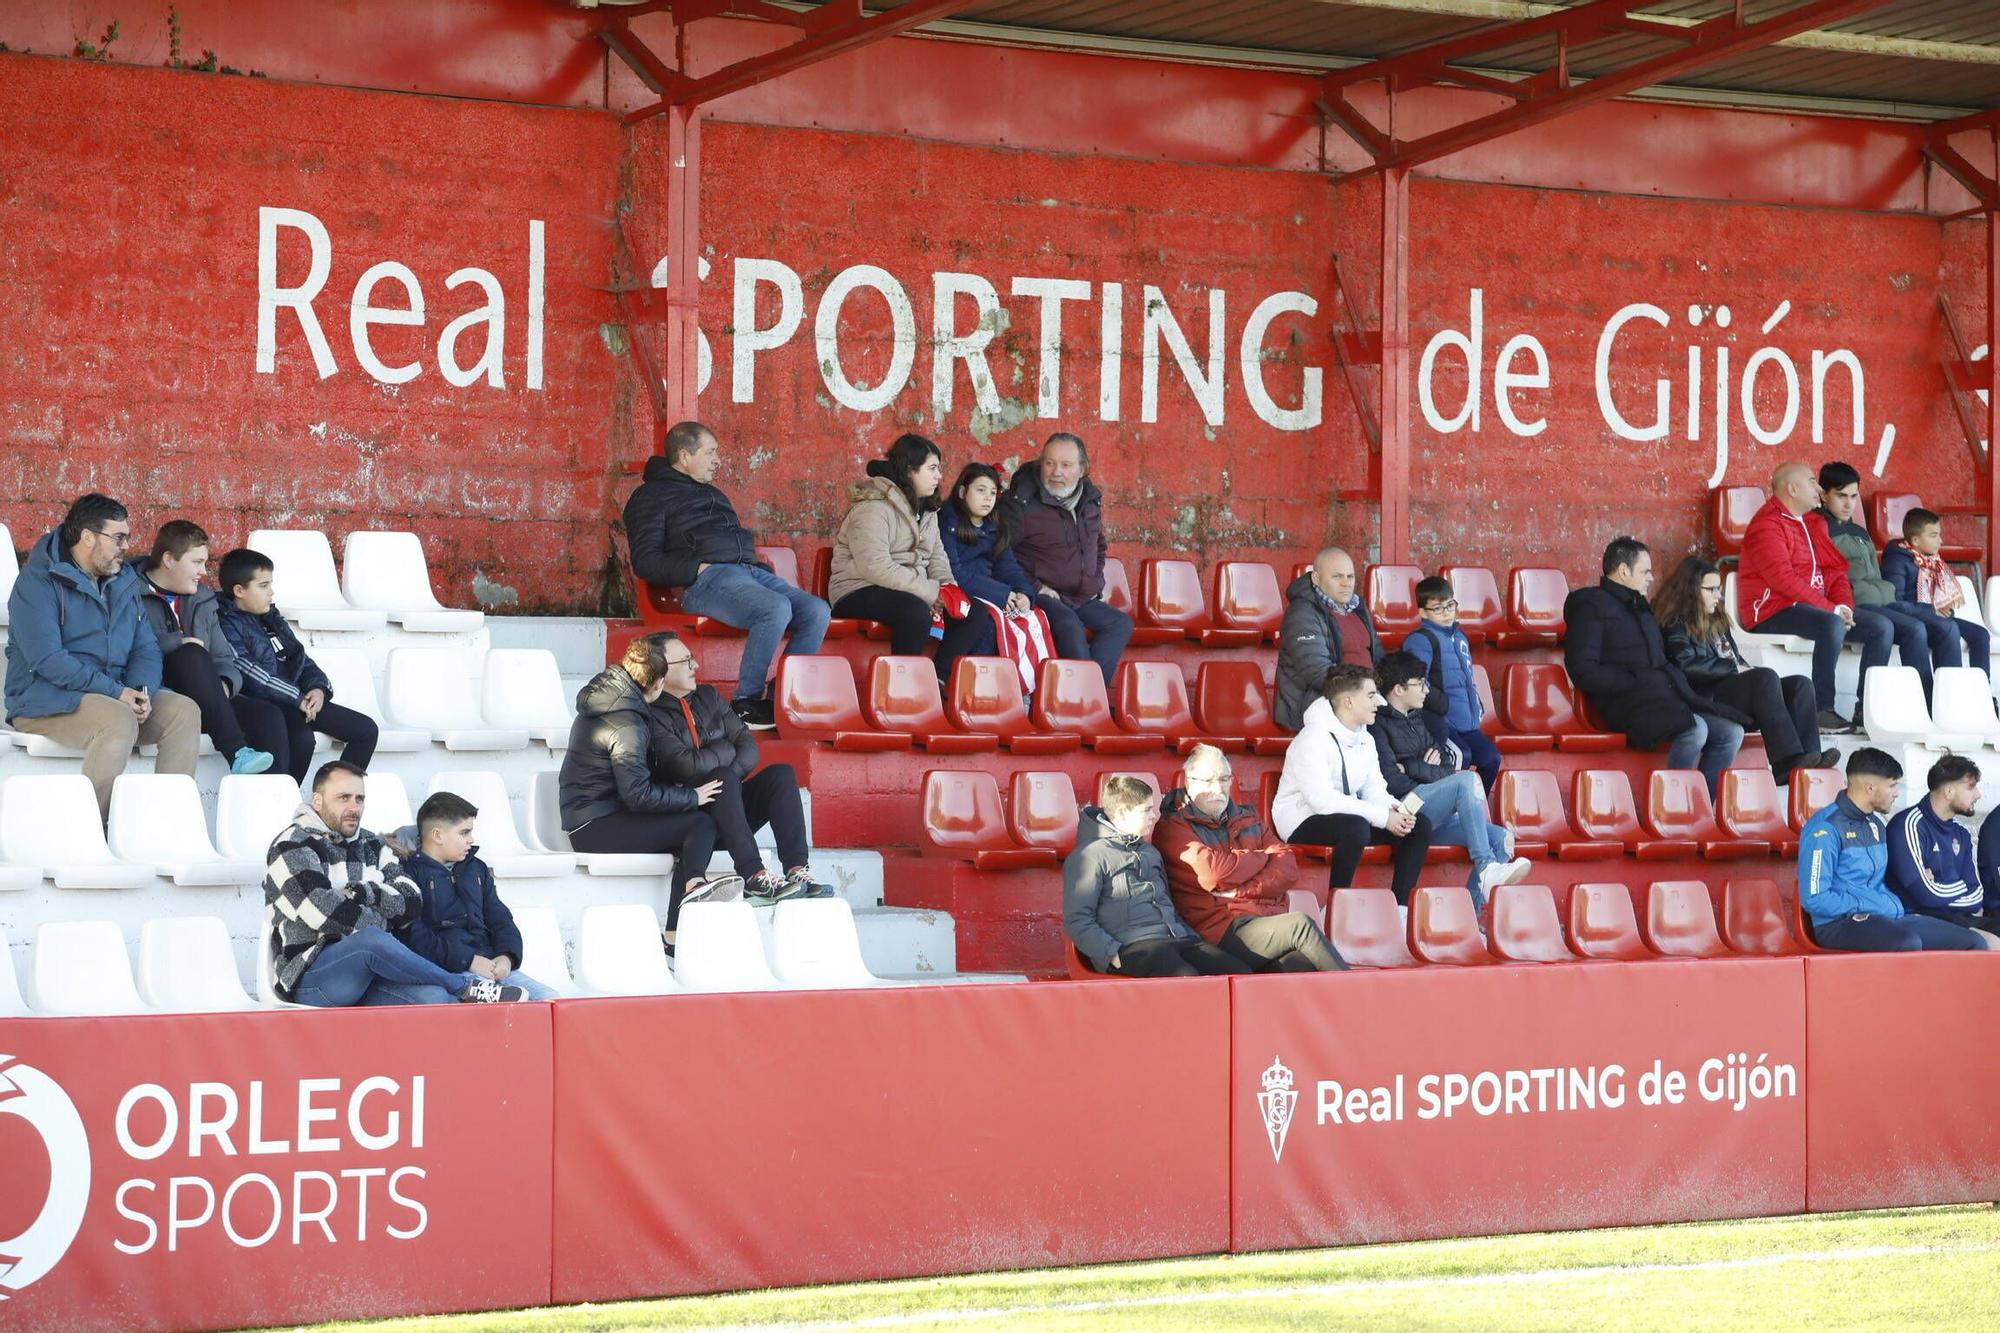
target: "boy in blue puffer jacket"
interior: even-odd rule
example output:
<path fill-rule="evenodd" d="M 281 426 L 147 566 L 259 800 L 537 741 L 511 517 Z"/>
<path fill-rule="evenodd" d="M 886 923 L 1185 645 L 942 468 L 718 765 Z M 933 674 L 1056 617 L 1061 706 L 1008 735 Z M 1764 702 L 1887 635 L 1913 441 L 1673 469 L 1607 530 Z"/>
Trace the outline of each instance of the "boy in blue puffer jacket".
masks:
<path fill-rule="evenodd" d="M 1433 575 L 1418 582 L 1415 593 L 1420 618 L 1418 626 L 1405 640 L 1401 647 L 1424 663 L 1434 693 L 1446 701 L 1441 740 L 1449 740 L 1464 757 L 1464 767 L 1476 768 L 1489 794 L 1501 769 L 1501 754 L 1482 730 L 1483 710 L 1473 673 L 1470 641 L 1456 625 L 1458 605 L 1448 580 Z M 1436 730 L 1435 717 L 1426 717 Z"/>
<path fill-rule="evenodd" d="M 440 790 L 427 798 L 417 811 L 417 824 L 400 829 L 388 840 L 399 848 L 414 845 L 421 849 L 401 856 L 401 870 L 421 888 L 421 909 L 398 926 L 398 936 L 413 951 L 451 972 L 470 972 L 525 991 L 527 1000 L 553 1000 L 557 992 L 517 970 L 522 959 L 523 941 L 510 911 L 499 897 L 491 869 L 477 857 L 473 839 L 477 808 L 456 794 Z"/>

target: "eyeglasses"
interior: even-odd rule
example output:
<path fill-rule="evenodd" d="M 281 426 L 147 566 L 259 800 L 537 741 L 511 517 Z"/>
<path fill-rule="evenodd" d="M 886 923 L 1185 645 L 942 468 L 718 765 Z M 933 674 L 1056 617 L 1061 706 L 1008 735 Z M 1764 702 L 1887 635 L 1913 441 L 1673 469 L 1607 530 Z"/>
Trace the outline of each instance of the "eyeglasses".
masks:
<path fill-rule="evenodd" d="M 1216 786 L 1226 786 L 1232 781 L 1232 775 L 1228 773 L 1217 775 L 1183 774 L 1184 781 L 1189 785 Z"/>
<path fill-rule="evenodd" d="M 667 668 L 672 668 L 680 665 L 692 663 L 694 659 L 690 655 L 675 659 L 670 658 L 664 660 L 663 666 Z"/>
<path fill-rule="evenodd" d="M 1459 602 L 1455 599 L 1432 603 L 1421 609 L 1437 612 L 1456 611 L 1459 607 Z"/>
<path fill-rule="evenodd" d="M 129 546 L 131 535 L 130 531 L 120 534 L 113 534 L 101 529 L 89 529 L 93 534 L 103 537 L 112 542 L 117 549 L 125 549 Z"/>
<path fill-rule="evenodd" d="M 1722 588 L 1718 585 L 1703 585 L 1698 589 L 1703 595 L 1712 596 L 1720 596 L 1722 592 Z"/>

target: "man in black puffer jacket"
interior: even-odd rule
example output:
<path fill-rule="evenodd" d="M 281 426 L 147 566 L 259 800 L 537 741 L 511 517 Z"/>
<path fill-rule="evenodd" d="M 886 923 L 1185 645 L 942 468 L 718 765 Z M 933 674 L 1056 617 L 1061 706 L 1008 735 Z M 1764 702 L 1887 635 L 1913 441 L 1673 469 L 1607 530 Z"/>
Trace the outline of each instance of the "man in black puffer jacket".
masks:
<path fill-rule="evenodd" d="M 1633 749 L 1652 749 L 1668 743 L 1667 767 L 1674 769 L 1700 768 L 1712 797 L 1740 747 L 1749 716 L 1718 702 L 1700 697 L 1666 654 L 1662 632 L 1646 597 L 1653 579 L 1649 548 L 1632 537 L 1619 537 L 1607 546 L 1602 561 L 1603 577 L 1598 586 L 1573 590 L 1565 604 L 1567 670 L 1575 685 L 1590 698 L 1612 728 L 1625 732 Z"/>
<path fill-rule="evenodd" d="M 671 426 L 663 439 L 662 454 L 647 461 L 643 482 L 626 503 L 624 519 L 634 573 L 653 586 L 681 588 L 681 608 L 690 615 L 708 616 L 747 632 L 732 706 L 748 725 L 766 730 L 774 725 L 772 702 L 766 696 L 769 675 L 781 640 L 789 632 L 791 653 L 811 654 L 819 651 L 831 614 L 826 602 L 783 580 L 757 560 L 753 534 L 743 528 L 728 497 L 711 482 L 719 465 L 719 440 L 706 426 L 690 421 Z"/>

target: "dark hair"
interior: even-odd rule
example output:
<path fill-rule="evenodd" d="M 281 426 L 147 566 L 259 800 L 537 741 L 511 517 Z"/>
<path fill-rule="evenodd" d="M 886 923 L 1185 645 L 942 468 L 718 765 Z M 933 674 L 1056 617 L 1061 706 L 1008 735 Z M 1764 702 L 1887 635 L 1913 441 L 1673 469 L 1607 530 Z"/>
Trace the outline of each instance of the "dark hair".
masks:
<path fill-rule="evenodd" d="M 1329 669 L 1323 681 L 1321 693 L 1330 705 L 1336 704 L 1340 698 L 1366 687 L 1373 679 L 1372 673 L 1361 667 L 1347 663 L 1339 663 Z"/>
<path fill-rule="evenodd" d="M 478 809 L 460 795 L 449 791 L 437 791 L 427 797 L 415 814 L 420 837 L 435 826 L 452 826 L 477 817 Z"/>
<path fill-rule="evenodd" d="M 367 771 L 358 765 L 343 759 L 332 759 L 321 765 L 315 773 L 311 789 L 314 794 L 319 794 L 335 775 L 346 774 L 365 780 Z"/>
<path fill-rule="evenodd" d="M 1818 482 L 1822 490 L 1828 492 L 1840 490 L 1849 485 L 1858 484 L 1860 480 L 1859 472 L 1849 463 L 1834 461 L 1822 466 L 1818 474 Z"/>
<path fill-rule="evenodd" d="M 1980 777 L 1980 769 L 1976 764 L 1963 756 L 1947 752 L 1931 766 L 1926 779 L 1927 789 L 1932 791 L 1967 778 L 1978 781 Z"/>
<path fill-rule="evenodd" d="M 1429 672 L 1423 661 L 1408 651 L 1398 650 L 1385 654 L 1377 664 L 1375 678 L 1379 688 L 1385 695 L 1395 688 L 1414 680 L 1429 680 Z"/>
<path fill-rule="evenodd" d="M 670 631 L 658 631 L 634 639 L 627 647 L 620 664 L 642 690 L 649 689 L 665 674 L 668 644 L 681 642 L 679 635 Z"/>
<path fill-rule="evenodd" d="M 1150 786 L 1139 778 L 1124 773 L 1106 781 L 1100 800 L 1101 807 L 1106 814 L 1114 818 L 1150 803 L 1154 795 Z"/>
<path fill-rule="evenodd" d="M 1902 526 L 1903 536 L 1906 541 L 1913 540 L 1924 528 L 1941 523 L 1941 518 L 1938 513 L 1922 508 L 1913 508 L 1904 515 Z"/>
<path fill-rule="evenodd" d="M 928 438 L 912 433 L 906 433 L 894 439 L 882 459 L 871 461 L 867 468 L 867 475 L 888 478 L 903 492 L 913 511 L 920 516 L 939 509 L 943 500 L 936 492 L 920 500 L 916 495 L 910 477 L 932 457 L 942 458 L 940 448 Z"/>
<path fill-rule="evenodd" d="M 1688 556 L 1666 581 L 1652 600 L 1657 620 L 1663 626 L 1679 624 L 1685 627 L 1694 639 L 1703 644 L 1713 644 L 1729 633 L 1729 619 L 1720 605 L 1712 612 L 1705 609 L 1700 598 L 1700 585 L 1704 579 L 1719 572 L 1716 565 L 1698 556 Z"/>
<path fill-rule="evenodd" d="M 1414 596 L 1417 605 L 1420 609 L 1428 603 L 1451 599 L 1454 591 L 1448 579 L 1434 575 L 1422 579 L 1415 585 Z"/>
<path fill-rule="evenodd" d="M 1050 445 L 1060 442 L 1067 442 L 1074 445 L 1079 455 L 1079 461 L 1085 473 L 1089 471 L 1089 458 L 1086 445 L 1080 437 L 1070 432 L 1054 432 L 1046 439 L 1042 447 L 1044 454 Z"/>
<path fill-rule="evenodd" d="M 238 548 L 227 553 L 220 561 L 217 572 L 217 579 L 224 595 L 233 598 L 236 589 L 254 580 L 258 574 L 275 569 L 271 559 L 258 551 L 248 548 Z"/>
<path fill-rule="evenodd" d="M 161 527 L 155 535 L 150 558 L 156 564 L 168 555 L 179 560 L 195 547 L 207 547 L 210 543 L 210 537 L 200 526 L 189 520 L 172 520 Z"/>
<path fill-rule="evenodd" d="M 676 463 L 686 455 L 699 450 L 707 439 L 713 436 L 713 432 L 703 424 L 695 421 L 682 421 L 672 426 L 665 432 L 662 442 L 662 452 L 670 464 Z"/>
<path fill-rule="evenodd" d="M 1641 554 L 1650 551 L 1644 543 L 1631 536 L 1620 536 L 1608 544 L 1604 551 L 1602 561 L 1602 571 L 1606 576 L 1614 573 L 1617 569 L 1633 565 Z"/>
<path fill-rule="evenodd" d="M 1852 752 L 1848 757 L 1845 772 L 1850 779 L 1857 777 L 1876 777 L 1894 780 L 1903 777 L 1903 768 L 1897 760 L 1883 750 L 1873 747 L 1862 747 Z"/>
<path fill-rule="evenodd" d="M 129 512 L 123 504 L 112 498 L 97 492 L 92 492 L 77 498 L 68 509 L 60 527 L 59 541 L 65 548 L 77 545 L 85 531 L 100 530 L 103 523 L 128 520 Z"/>
<path fill-rule="evenodd" d="M 1000 497 L 1004 499 L 1005 487 L 998 469 L 984 463 L 972 462 L 964 466 L 951 488 L 948 503 L 957 517 L 956 538 L 961 544 L 976 541 L 982 529 L 982 524 L 973 518 L 965 502 L 963 492 L 975 481 L 982 479 L 991 481 Z M 987 516 L 996 524 L 996 537 L 991 555 L 996 557 L 1011 546 L 1014 537 L 1012 512 L 1005 503 L 996 502 L 995 509 Z"/>

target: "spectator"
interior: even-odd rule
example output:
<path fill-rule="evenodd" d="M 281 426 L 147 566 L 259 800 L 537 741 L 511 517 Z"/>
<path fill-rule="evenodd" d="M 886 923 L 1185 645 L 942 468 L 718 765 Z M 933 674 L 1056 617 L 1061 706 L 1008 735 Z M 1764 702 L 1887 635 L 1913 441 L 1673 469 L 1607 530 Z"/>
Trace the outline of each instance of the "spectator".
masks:
<path fill-rule="evenodd" d="M 993 653 L 1015 660 L 1022 670 L 1025 690 L 1031 694 L 1038 682 L 1040 663 L 1055 655 L 1053 630 L 1045 613 L 1036 614 L 1034 585 L 1020 567 L 1012 548 L 1018 515 L 1001 504 L 1001 474 L 988 464 L 973 462 L 963 467 L 940 518 L 940 537 L 958 585 L 983 604 L 971 613 L 988 621 L 971 651 L 983 655 Z"/>
<path fill-rule="evenodd" d="M 1835 672 L 1843 645 L 1851 639 L 1862 646 L 1862 674 L 1857 693 L 1856 717 L 1868 669 L 1887 662 L 1894 629 L 1887 617 L 1856 613 L 1844 556 L 1828 535 L 1825 521 L 1814 511 L 1819 502 L 1819 485 L 1807 465 L 1795 461 L 1782 464 L 1772 476 L 1772 495 L 1746 528 L 1738 571 L 1738 616 L 1746 628 L 1762 633 L 1801 636 L 1814 644 L 1812 673 L 1821 734 L 1853 734 L 1855 723 L 1836 711 Z"/>
<path fill-rule="evenodd" d="M 1939 615 L 1928 606 L 1900 599 L 1895 585 L 1883 573 L 1874 542 L 1864 527 L 1855 519 L 1860 503 L 1859 475 L 1851 465 L 1837 461 L 1823 466 L 1818 473 L 1823 502 L 1818 512 L 1826 524 L 1830 540 L 1845 558 L 1857 618 L 1876 615 L 1888 620 L 1900 661 L 1918 672 L 1927 701 L 1931 696 L 1933 665 L 1959 665 L 1963 661 L 1960 639 L 1953 620 Z"/>
<path fill-rule="evenodd" d="M 663 782 L 653 772 L 650 760 L 658 722 L 651 706 L 665 694 L 668 673 L 691 663 L 691 654 L 675 635 L 651 634 L 631 641 L 620 662 L 595 675 L 578 693 L 577 711 L 559 774 L 559 817 L 573 849 L 580 853 L 671 855 L 675 858 L 664 937 L 671 951 L 681 904 L 712 897 L 721 902 L 740 896 L 744 882 L 738 875 L 706 876 L 719 833 L 710 809 L 724 785 L 718 777 L 694 787 Z"/>
<path fill-rule="evenodd" d="M 1804 824 L 1797 871 L 1801 906 L 1815 941 L 1823 948 L 1846 951 L 1980 950 L 1986 942 L 1971 930 L 1933 916 L 1910 914 L 1885 881 L 1890 854 L 1881 816 L 1893 808 L 1903 768 L 1892 756 L 1877 748 L 1863 747 L 1848 755 L 1846 790 Z"/>
<path fill-rule="evenodd" d="M 473 840 L 477 808 L 456 793 L 441 791 L 431 794 L 416 812 L 416 825 L 399 830 L 389 840 L 399 849 L 401 868 L 421 893 L 419 910 L 405 918 L 397 935 L 410 949 L 449 972 L 473 974 L 523 989 L 527 1000 L 542 1001 L 557 999 L 557 992 L 521 972 L 522 939 L 511 912 L 499 896 L 492 870 L 479 858 Z"/>
<path fill-rule="evenodd" d="M 1985 899 L 1971 831 L 1957 821 L 1971 818 L 1981 798 L 1979 766 L 1962 756 L 1946 753 L 1930 767 L 1926 780 L 1928 795 L 1888 820 L 1888 863 L 1885 881 L 1911 913 L 1949 922 L 1980 934 L 1989 950 L 2000 946 Z"/>
<path fill-rule="evenodd" d="M 2000 934 L 2000 806 L 1985 817 L 1980 826 L 1976 846 L 1976 863 L 1982 891 L 1980 918 L 1982 928 Z"/>
<path fill-rule="evenodd" d="M 955 662 L 991 638 L 990 618 L 968 614 L 971 608 L 960 593 L 947 599 L 944 588 L 957 586 L 939 534 L 941 455 L 935 443 L 921 436 L 904 433 L 890 447 L 885 457 L 867 464 L 867 479 L 851 487 L 852 504 L 841 524 L 833 553 L 828 593 L 836 615 L 878 621 L 890 628 L 894 654 L 920 655 L 930 642 L 934 617 L 943 616 L 944 630 L 936 655 L 936 674 L 948 685 Z M 947 615 L 948 600 L 959 603 Z"/>
<path fill-rule="evenodd" d="M 528 992 L 471 971 L 447 969 L 414 951 L 390 932 L 420 915 L 420 891 L 385 840 L 360 825 L 365 803 L 365 774 L 350 762 L 335 760 L 322 765 L 315 776 L 310 803 L 299 806 L 292 824 L 271 843 L 263 885 L 274 990 L 281 999 L 315 1007 L 525 1000 Z"/>
<path fill-rule="evenodd" d="M 1434 576 L 1420 580 L 1415 590 L 1420 620 L 1402 646 L 1427 668 L 1431 696 L 1444 699 L 1444 737 L 1457 747 L 1469 766 L 1476 769 L 1483 784 L 1482 796 L 1491 790 L 1501 768 L 1501 754 L 1481 728 L 1484 712 L 1475 680 L 1470 642 L 1456 624 L 1459 606 L 1447 579 Z"/>
<path fill-rule="evenodd" d="M 9 595 L 9 628 L 5 656 L 5 714 L 12 728 L 83 750 L 82 772 L 93 784 L 102 816 L 108 817 L 112 785 L 139 743 L 157 743 L 156 772 L 193 775 L 198 754 L 201 715 L 194 701 L 162 687 L 162 661 L 158 643 L 140 607 L 140 574 L 124 564 L 131 532 L 128 510 L 113 498 L 92 492 L 74 501 L 59 527 L 37 540 Z"/>
<path fill-rule="evenodd" d="M 1698 557 L 1687 557 L 1663 587 L 1657 605 L 1667 653 L 1697 695 L 1712 704 L 1719 703 L 1749 717 L 1751 727 L 1763 735 L 1767 758 L 1775 780 L 1783 785 L 1794 768 L 1832 767 L 1839 763 L 1838 749 L 1821 749 L 1812 681 L 1804 676 L 1782 676 L 1768 668 L 1749 666 L 1737 645 L 1727 617 L 1722 611 L 1723 577 L 1715 565 Z"/>
<path fill-rule="evenodd" d="M 1966 600 L 1957 576 L 1941 558 L 1942 534 L 1940 515 L 1920 507 L 1905 513 L 1902 539 L 1890 543 L 1882 557 L 1881 572 L 1896 587 L 1899 603 L 1938 627 L 1938 632 L 1948 640 L 1954 638 L 1964 645 L 1963 659 L 1948 650 L 1938 653 L 1940 665 L 1958 665 L 1962 659 L 1991 677 L 1990 632 L 1976 620 L 1955 615 Z"/>
<path fill-rule="evenodd" d="M 698 665 L 686 644 L 671 632 L 647 636 L 664 642 L 662 693 L 649 703 L 652 767 L 661 780 L 688 788 L 720 784 L 706 810 L 715 823 L 716 835 L 744 883 L 744 897 L 759 906 L 798 896 L 832 897 L 833 889 L 813 882 L 809 869 L 809 842 L 795 770 L 783 762 L 759 768 L 759 743 L 713 687 L 696 682 Z M 766 870 L 755 842 L 756 831 L 768 824 L 772 828 L 784 876 Z M 693 869 L 703 871 L 707 862 L 697 862 Z"/>
<path fill-rule="evenodd" d="M 687 614 L 707 616 L 746 631 L 732 706 L 748 726 L 762 730 L 774 727 L 774 705 L 769 695 L 769 678 L 781 642 L 789 632 L 791 653 L 818 653 L 831 615 L 827 603 L 778 577 L 756 557 L 754 535 L 741 526 L 730 499 L 713 482 L 720 460 L 719 441 L 709 427 L 685 420 L 667 429 L 660 454 L 647 460 L 643 482 L 626 503 L 624 520 L 634 573 L 651 585 L 682 588 L 681 605 Z"/>
<path fill-rule="evenodd" d="M 1274 718 L 1278 725 L 1293 732 L 1300 730 L 1307 709 L 1318 699 L 1328 671 L 1342 662 L 1372 673 L 1383 652 L 1368 607 L 1356 592 L 1355 566 L 1344 550 L 1329 547 L 1319 553 L 1310 572 L 1299 575 L 1287 588 L 1287 608 L 1281 625 Z"/>
<path fill-rule="evenodd" d="M 1400 800 L 1414 793 L 1432 826 L 1432 844 L 1464 846 L 1473 864 L 1467 885 L 1476 906 L 1482 906 L 1493 888 L 1522 880 L 1532 868 L 1528 859 L 1513 857 L 1513 834 L 1490 821 L 1480 774 L 1464 766 L 1462 753 L 1453 742 L 1436 740 L 1422 712 L 1431 687 L 1430 670 L 1410 651 L 1386 653 L 1375 675 L 1384 702 L 1370 727 L 1389 796 Z"/>
<path fill-rule="evenodd" d="M 1183 786 L 1166 794 L 1153 838 L 1163 860 L 1172 901 L 1180 916 L 1201 938 L 1257 971 L 1337 971 L 1346 967 L 1312 916 L 1289 911 L 1288 893 L 1294 886 L 1298 868 L 1288 845 L 1266 833 L 1256 812 L 1232 799 L 1234 772 L 1222 750 L 1203 743 L 1190 751 L 1182 765 Z"/>
<path fill-rule="evenodd" d="M 343 742 L 342 759 L 365 772 L 379 739 L 379 726 L 370 716 L 334 702 L 330 680 L 308 654 L 273 601 L 273 562 L 257 551 L 241 547 L 226 554 L 219 567 L 220 628 L 233 649 L 243 676 L 243 695 L 275 705 L 275 713 L 260 711 L 243 714 L 251 743 L 274 754 L 274 768 L 302 782 L 316 750 L 315 731 Z"/>
<path fill-rule="evenodd" d="M 1567 630 L 1565 661 L 1571 680 L 1590 698 L 1610 726 L 1625 733 L 1632 748 L 1649 749 L 1668 744 L 1667 767 L 1676 769 L 1700 768 L 1712 798 L 1741 744 L 1744 729 L 1754 719 L 1727 704 L 1698 695 L 1667 655 L 1661 630 L 1646 596 L 1653 578 L 1649 548 L 1631 537 L 1619 537 L 1607 546 L 1602 561 L 1603 577 L 1597 586 L 1572 590 L 1564 605 Z"/>
<path fill-rule="evenodd" d="M 233 648 L 221 628 L 217 594 L 203 583 L 210 551 L 207 534 L 191 521 L 175 520 L 162 525 L 156 535 L 151 556 L 132 562 L 141 575 L 141 605 L 160 647 L 164 685 L 196 703 L 203 728 L 235 774 L 258 774 L 272 768 L 273 754 L 249 745 L 244 732 L 253 721 L 266 733 L 281 726 L 275 707 L 243 694 L 243 675 Z"/>
<path fill-rule="evenodd" d="M 1390 796 L 1371 728 L 1382 702 L 1371 674 L 1344 662 L 1328 671 L 1320 696 L 1306 711 L 1303 728 L 1287 750 L 1272 813 L 1273 825 L 1288 843 L 1327 846 L 1333 851 L 1328 887 L 1333 890 L 1351 885 L 1364 848 L 1371 844 L 1392 846 L 1393 887 L 1398 902 L 1405 905 L 1416 886 L 1434 830 L 1429 816 Z"/>
<path fill-rule="evenodd" d="M 1013 475 L 1006 500 L 1013 513 L 1017 562 L 1037 588 L 1036 605 L 1047 615 L 1061 658 L 1096 661 L 1108 686 L 1134 630 L 1131 618 L 1102 599 L 1107 542 L 1102 518 L 1102 493 L 1089 476 L 1089 459 L 1082 439 L 1070 433 L 1055 433 L 1048 438 L 1038 459 L 1020 466 Z"/>
<path fill-rule="evenodd" d="M 1251 966 L 1201 938 L 1174 910 L 1162 857 L 1149 838 L 1160 817 L 1150 787 L 1138 778 L 1122 775 L 1106 782 L 1102 807 L 1086 804 L 1081 813 L 1077 845 L 1064 864 L 1064 927 L 1075 945 L 1098 972 L 1146 977 L 1249 973 Z"/>

